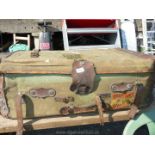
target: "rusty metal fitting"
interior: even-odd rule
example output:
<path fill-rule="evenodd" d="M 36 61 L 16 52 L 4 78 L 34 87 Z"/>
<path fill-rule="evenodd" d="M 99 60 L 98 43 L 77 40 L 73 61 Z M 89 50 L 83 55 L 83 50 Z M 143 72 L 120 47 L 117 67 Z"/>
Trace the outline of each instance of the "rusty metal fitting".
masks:
<path fill-rule="evenodd" d="M 36 58 L 39 57 L 39 50 L 38 49 L 36 50 L 36 49 L 31 52 L 31 56 L 32 58 Z"/>

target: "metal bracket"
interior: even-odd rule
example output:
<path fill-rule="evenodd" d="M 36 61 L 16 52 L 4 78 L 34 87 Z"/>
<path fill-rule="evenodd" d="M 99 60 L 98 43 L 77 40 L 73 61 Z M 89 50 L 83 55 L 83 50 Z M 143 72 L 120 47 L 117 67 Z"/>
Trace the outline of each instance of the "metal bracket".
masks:
<path fill-rule="evenodd" d="M 39 50 L 33 50 L 31 53 L 31 58 L 35 58 L 39 57 Z"/>
<path fill-rule="evenodd" d="M 39 88 L 35 89 L 31 89 L 29 92 L 29 95 L 32 97 L 44 98 L 49 97 L 54 97 L 56 95 L 56 91 L 55 90 L 51 88 L 47 89 L 43 88 Z"/>
<path fill-rule="evenodd" d="M 57 102 L 64 102 L 65 103 L 74 102 L 74 97 L 70 96 L 64 97 L 59 96 L 61 97 L 57 96 L 55 98 L 56 103 Z"/>
<path fill-rule="evenodd" d="M 116 83 L 111 86 L 112 93 L 113 92 L 122 92 L 131 91 L 133 89 L 134 85 L 133 83 L 127 83 L 123 82 L 121 83 Z"/>
<path fill-rule="evenodd" d="M 64 116 L 66 115 L 73 114 L 78 114 L 91 112 L 95 112 L 96 110 L 96 106 L 86 107 L 74 107 L 74 105 L 68 105 L 60 109 L 60 114 Z"/>

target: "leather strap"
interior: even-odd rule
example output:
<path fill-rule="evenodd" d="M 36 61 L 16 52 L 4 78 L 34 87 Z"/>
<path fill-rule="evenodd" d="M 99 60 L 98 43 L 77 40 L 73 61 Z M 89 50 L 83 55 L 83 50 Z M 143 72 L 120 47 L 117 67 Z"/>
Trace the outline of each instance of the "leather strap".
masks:
<path fill-rule="evenodd" d="M 94 103 L 96 103 L 99 114 L 100 124 L 103 125 L 104 124 L 104 120 L 103 111 L 102 104 L 101 100 L 99 96 L 96 96 L 96 102 Z"/>
<path fill-rule="evenodd" d="M 139 103 L 140 105 L 141 99 L 141 95 L 143 94 L 144 88 L 142 84 L 137 84 L 136 87 L 136 92 L 135 97 L 134 104 L 131 105 L 130 110 L 128 114 L 129 118 L 132 119 L 133 119 L 140 110 L 138 108 Z"/>
<path fill-rule="evenodd" d="M 3 75 L 0 75 L 0 113 L 2 116 L 7 118 L 8 116 L 9 111 L 6 101 L 4 93 L 4 79 Z"/>
<path fill-rule="evenodd" d="M 22 94 L 18 93 L 15 106 L 16 108 L 17 122 L 17 129 L 16 134 L 18 135 L 22 135 L 23 133 L 23 120 L 22 105 Z"/>
<path fill-rule="evenodd" d="M 137 106 L 133 104 L 132 106 L 131 104 L 130 110 L 128 114 L 129 118 L 132 119 L 136 116 L 135 115 L 139 112 L 139 110 Z"/>
<path fill-rule="evenodd" d="M 94 83 L 96 74 L 95 72 L 95 68 L 93 63 L 86 60 L 77 60 L 73 62 L 72 67 L 72 83 L 70 87 L 70 90 L 75 92 L 76 94 L 85 95 L 83 94 L 88 94 L 92 92 L 94 88 Z"/>

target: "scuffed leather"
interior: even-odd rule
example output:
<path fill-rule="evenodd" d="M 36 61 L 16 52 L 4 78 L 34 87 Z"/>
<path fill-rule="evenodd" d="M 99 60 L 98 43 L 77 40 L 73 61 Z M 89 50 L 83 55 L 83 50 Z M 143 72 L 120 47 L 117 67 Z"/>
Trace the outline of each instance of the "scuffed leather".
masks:
<path fill-rule="evenodd" d="M 95 75 L 96 75 L 94 65 L 93 63 L 86 60 L 77 60 L 79 61 L 74 61 L 72 67 L 72 78 L 73 80 L 71 85 L 70 88 L 71 91 L 75 91 L 76 94 L 87 94 L 92 92 L 94 87 Z"/>

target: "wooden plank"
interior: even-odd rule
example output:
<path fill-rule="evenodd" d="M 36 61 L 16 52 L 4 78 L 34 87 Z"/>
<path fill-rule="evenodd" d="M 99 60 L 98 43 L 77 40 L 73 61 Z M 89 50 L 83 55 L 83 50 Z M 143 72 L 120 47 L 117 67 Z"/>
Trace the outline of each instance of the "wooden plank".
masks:
<path fill-rule="evenodd" d="M 99 115 L 80 115 L 82 116 L 68 117 L 70 116 L 64 117 L 52 117 L 48 118 L 34 119 L 24 120 L 24 126 L 25 130 L 35 130 L 52 128 L 65 127 L 82 125 L 97 124 L 101 123 L 100 122 Z M 110 122 L 127 120 L 129 119 L 128 114 L 129 111 L 127 110 L 125 111 L 114 112 L 108 113 L 104 113 L 104 121 L 106 122 Z M 15 132 L 17 128 L 17 120 L 5 119 L 0 116 L 0 133 L 2 133 Z"/>
<path fill-rule="evenodd" d="M 23 40 L 28 41 L 30 39 L 27 37 L 15 36 L 15 40 Z"/>
<path fill-rule="evenodd" d="M 59 117 L 40 118 L 24 120 L 24 125 L 25 131 L 34 130 L 46 129 L 50 128 L 67 127 L 73 126 L 84 125 L 98 124 L 100 123 L 100 119 L 98 114 L 94 115 L 89 114 L 85 114 L 76 116 L 68 117 L 70 116 L 60 117 Z M 129 120 L 129 115 L 128 117 L 129 110 L 124 110 L 122 111 L 116 111 L 105 113 L 103 114 L 104 120 L 104 122 L 112 122 Z M 7 119 L 6 119 L 1 116 L 0 117 L 0 133 L 3 133 L 16 132 L 17 126 L 17 120 Z M 149 109 L 155 109 L 155 102 L 153 102 L 148 108 L 144 108 L 141 112 L 142 113 L 146 111 L 149 111 Z"/>

